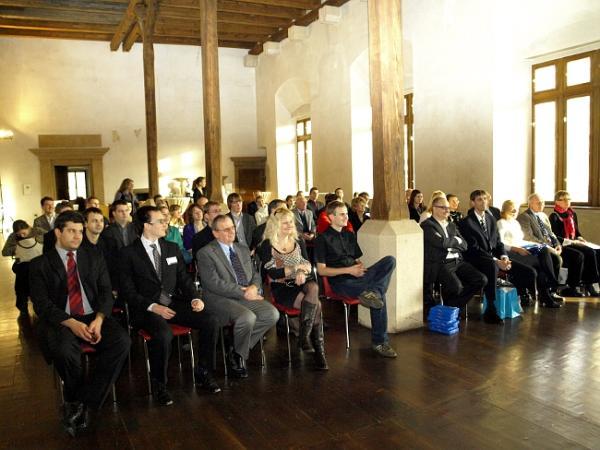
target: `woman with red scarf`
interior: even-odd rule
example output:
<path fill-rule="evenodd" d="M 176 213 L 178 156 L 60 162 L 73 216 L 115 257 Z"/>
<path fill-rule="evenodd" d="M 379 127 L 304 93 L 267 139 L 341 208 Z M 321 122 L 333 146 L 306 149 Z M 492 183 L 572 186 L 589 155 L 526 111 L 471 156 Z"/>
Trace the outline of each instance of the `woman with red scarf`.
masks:
<path fill-rule="evenodd" d="M 593 249 L 585 245 L 587 241 L 582 236 L 579 230 L 578 225 L 577 215 L 571 208 L 570 194 L 566 191 L 562 190 L 555 193 L 555 204 L 554 211 L 549 217 L 552 229 L 554 233 L 558 238 L 563 247 L 569 247 L 583 254 L 584 259 L 582 279 L 583 280 L 586 294 L 593 297 L 599 297 L 600 293 L 595 289 L 594 284 L 600 280 L 599 268 L 600 266 L 600 250 Z"/>

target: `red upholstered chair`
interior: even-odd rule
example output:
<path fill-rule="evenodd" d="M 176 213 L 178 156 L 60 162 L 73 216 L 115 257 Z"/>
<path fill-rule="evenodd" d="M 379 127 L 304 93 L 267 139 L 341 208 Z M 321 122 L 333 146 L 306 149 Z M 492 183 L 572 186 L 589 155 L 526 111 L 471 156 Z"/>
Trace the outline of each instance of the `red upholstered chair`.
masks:
<path fill-rule="evenodd" d="M 328 279 L 328 277 L 320 277 L 322 281 L 324 294 L 329 299 L 342 302 L 344 309 L 345 321 L 346 343 L 346 348 L 350 350 L 349 325 L 349 315 L 351 306 L 360 304 L 358 298 L 349 297 L 339 294 L 335 293 L 332 289 Z"/>
<path fill-rule="evenodd" d="M 187 335 L 190 347 L 190 351 L 192 374 L 193 381 L 195 384 L 195 364 L 191 328 L 169 323 L 174 337 L 177 337 L 177 341 L 179 365 L 179 369 L 182 370 L 181 353 L 180 337 Z M 143 339 L 147 373 L 148 389 L 149 393 L 152 394 L 150 375 L 150 364 L 148 352 L 147 342 L 151 340 L 152 336 L 141 328 L 138 333 Z"/>
<path fill-rule="evenodd" d="M 298 317 L 301 312 L 299 309 L 294 308 L 290 308 L 278 303 L 271 290 L 271 300 L 274 307 L 284 316 L 286 324 L 286 331 L 288 354 L 288 361 L 291 365 L 291 353 L 290 336 L 289 317 Z M 267 276 L 267 283 L 270 288 L 271 282 L 271 278 Z"/>

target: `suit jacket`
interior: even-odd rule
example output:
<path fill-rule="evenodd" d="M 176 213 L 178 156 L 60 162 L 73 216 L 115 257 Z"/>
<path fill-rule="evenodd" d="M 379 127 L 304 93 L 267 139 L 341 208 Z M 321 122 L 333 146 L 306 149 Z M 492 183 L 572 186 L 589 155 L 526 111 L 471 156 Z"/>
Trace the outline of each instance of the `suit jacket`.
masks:
<path fill-rule="evenodd" d="M 198 252 L 197 263 L 198 268 L 205 298 L 208 300 L 212 299 L 217 300 L 222 297 L 239 300 L 244 300 L 243 292 L 237 282 L 236 276 L 228 256 L 226 256 L 217 240 L 214 240 L 203 248 Z M 249 249 L 245 246 L 234 242 L 233 247 L 241 263 L 249 283 L 254 285 L 261 289 L 261 279 L 252 261 Z"/>
<path fill-rule="evenodd" d="M 420 225 L 424 233 L 424 282 L 434 282 L 437 278 L 441 265 L 445 262 L 449 251 L 460 255 L 467 250 L 467 245 L 466 241 L 460 233 L 455 223 L 449 222 L 446 229 L 448 237 L 446 237 L 442 226 L 432 216 L 421 223 Z"/>
<path fill-rule="evenodd" d="M 308 232 L 312 233 L 316 233 L 316 225 L 313 213 L 308 207 L 305 210 L 305 215 L 306 221 L 308 225 Z M 304 225 L 301 218 L 301 213 L 298 209 L 294 208 L 292 211 L 294 215 L 296 228 L 298 233 L 300 237 L 304 231 Z"/>
<path fill-rule="evenodd" d="M 252 241 L 250 245 L 250 250 L 255 250 L 259 245 L 262 242 L 264 233 L 265 232 L 267 223 L 266 222 L 256 227 L 256 228 L 253 233 L 252 240 Z"/>
<path fill-rule="evenodd" d="M 119 275 L 118 264 L 118 258 L 114 258 L 109 251 L 116 245 L 110 242 L 112 238 L 103 234 L 100 235 L 96 244 L 91 243 L 88 239 L 84 229 L 83 239 L 81 244 L 81 248 L 86 248 L 97 252 L 105 260 L 108 269 L 113 290 L 118 290 Z"/>
<path fill-rule="evenodd" d="M 55 248 L 50 251 L 32 260 L 30 267 L 30 282 L 31 296 L 35 311 L 42 323 L 58 326 L 64 321 L 72 317 L 65 311 L 68 299 L 67 274 L 64 264 Z M 79 277 L 89 303 L 94 312 L 101 312 L 107 317 L 111 315 L 113 303 L 113 298 L 109 274 L 104 259 L 94 251 L 80 247 L 77 251 L 76 258 Z"/>
<path fill-rule="evenodd" d="M 207 226 L 193 236 L 192 241 L 192 255 L 194 259 L 197 257 L 197 252 L 206 245 L 215 239 L 213 234 L 212 229 L 208 224 Z"/>
<path fill-rule="evenodd" d="M 34 219 L 33 226 L 34 228 L 38 228 L 44 230 L 44 232 L 48 232 L 49 231 L 53 228 L 48 221 L 44 213 L 43 215 L 39 216 Z"/>
<path fill-rule="evenodd" d="M 113 243 L 116 247 L 117 251 L 126 246 L 131 244 L 139 237 L 136 228 L 133 223 L 128 223 L 126 227 L 128 237 L 126 243 L 123 239 L 122 233 L 119 228 L 120 224 L 114 223 L 105 228 L 101 236 L 107 236 Z"/>
<path fill-rule="evenodd" d="M 244 231 L 245 241 L 249 247 L 251 245 L 253 233 L 256 228 L 256 221 L 253 217 L 246 213 L 242 213 L 242 223 Z M 230 212 L 226 214 L 233 220 L 235 224 L 232 213 Z M 238 241 L 237 228 L 236 230 L 236 243 Z"/>
<path fill-rule="evenodd" d="M 307 202 L 307 209 L 310 209 L 313 213 L 313 217 L 318 217 L 319 214 L 318 214 L 321 209 L 325 206 L 323 202 L 317 201 L 319 200 L 315 201 L 309 199 Z"/>
<path fill-rule="evenodd" d="M 131 306 L 133 310 L 138 312 L 146 310 L 153 303 L 159 303 L 161 291 L 170 296 L 173 301 L 181 301 L 190 302 L 195 298 L 201 297 L 186 269 L 182 254 L 177 244 L 159 238 L 161 258 L 162 279 L 159 279 L 153 264 L 139 237 L 130 245 L 121 249 L 120 260 L 120 288 L 119 295 Z M 168 259 L 175 262 L 169 264 Z"/>
<path fill-rule="evenodd" d="M 467 242 L 468 249 L 465 253 L 466 259 L 486 258 L 490 259 L 494 257 L 499 258 L 507 254 L 501 241 L 498 231 L 496 220 L 490 212 L 486 211 L 485 214 L 486 219 L 487 235 L 484 232 L 475 214 L 474 210 L 470 210 L 467 215 L 459 224 L 459 229 L 461 234 Z"/>
<path fill-rule="evenodd" d="M 521 226 L 525 240 L 545 244 L 549 244 L 545 239 L 535 214 L 531 209 L 527 209 L 522 213 L 518 215 L 517 220 Z M 558 245 L 558 239 L 552 230 L 550 223 L 545 215 L 541 217 L 544 226 L 547 232 L 550 237 L 552 246 Z"/>

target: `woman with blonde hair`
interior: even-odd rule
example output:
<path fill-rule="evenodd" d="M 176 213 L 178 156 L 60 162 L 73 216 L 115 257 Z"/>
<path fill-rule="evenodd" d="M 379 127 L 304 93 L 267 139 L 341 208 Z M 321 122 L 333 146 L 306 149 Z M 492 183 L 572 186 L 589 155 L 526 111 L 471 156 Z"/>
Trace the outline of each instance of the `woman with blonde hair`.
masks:
<path fill-rule="evenodd" d="M 139 203 L 137 198 L 133 191 L 134 185 L 133 180 L 129 178 L 125 178 L 122 182 L 114 197 L 114 201 L 123 200 L 131 205 L 131 215 L 133 216 L 138 208 L 139 207 Z"/>
<path fill-rule="evenodd" d="M 177 204 L 173 204 L 169 206 L 170 220 L 169 225 L 173 226 L 179 229 L 179 232 L 182 233 L 185 225 L 185 222 L 182 216 L 181 206 Z"/>
<path fill-rule="evenodd" d="M 315 368 L 319 370 L 328 370 L 327 361 L 325 355 L 322 321 L 322 310 L 319 298 L 318 285 L 312 277 L 312 267 L 308 259 L 304 242 L 298 236 L 293 212 L 285 208 L 279 208 L 271 215 L 267 221 L 263 242 L 259 245 L 257 252 L 262 263 L 264 273 L 268 274 L 271 280 L 271 293 L 278 303 L 288 307 L 301 309 L 298 347 L 306 353 L 314 353 Z"/>
<path fill-rule="evenodd" d="M 431 197 L 429 201 L 427 209 L 420 214 L 419 220 L 419 224 L 420 224 L 427 219 L 432 216 L 433 212 L 433 204 L 434 200 L 440 197 L 446 197 L 446 195 L 443 191 L 439 190 L 435 190 L 431 195 Z"/>

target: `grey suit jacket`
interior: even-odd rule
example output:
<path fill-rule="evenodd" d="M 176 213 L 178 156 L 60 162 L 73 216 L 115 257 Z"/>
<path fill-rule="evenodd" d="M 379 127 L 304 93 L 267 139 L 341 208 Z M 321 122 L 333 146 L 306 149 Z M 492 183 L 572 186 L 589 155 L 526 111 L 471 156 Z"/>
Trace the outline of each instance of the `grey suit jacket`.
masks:
<path fill-rule="evenodd" d="M 535 213 L 531 209 L 527 209 L 517 217 L 517 220 L 521 226 L 525 240 L 540 243 L 546 244 L 543 234 L 538 222 L 535 217 Z M 558 245 L 558 240 L 552 231 L 551 226 L 547 217 L 542 217 L 542 221 L 546 229 L 552 240 L 552 245 L 554 246 Z"/>
<path fill-rule="evenodd" d="M 216 239 L 198 251 L 197 256 L 197 264 L 200 275 L 200 280 L 203 290 L 203 296 L 208 300 L 222 298 L 222 297 L 239 300 L 244 300 L 243 292 L 237 282 L 236 276 L 228 256 L 227 257 Z M 254 285 L 261 289 L 261 279 L 251 259 L 249 249 L 245 246 L 234 242 L 233 247 L 241 262 L 249 283 Z"/>
<path fill-rule="evenodd" d="M 254 231 L 256 228 L 256 221 L 253 217 L 246 213 L 242 213 L 242 222 L 244 230 L 244 236 L 246 240 L 247 245 L 250 246 L 252 239 Z M 236 224 L 230 211 L 227 215 L 233 220 L 234 224 Z M 236 242 L 238 241 L 237 230 L 236 228 Z"/>
<path fill-rule="evenodd" d="M 314 233 L 316 232 L 316 228 L 315 221 L 313 213 L 310 209 L 306 208 L 305 213 L 306 220 L 309 228 L 309 232 Z M 295 208 L 291 211 L 293 211 L 295 219 L 295 224 L 299 235 L 301 236 L 304 228 L 300 214 L 300 211 Z"/>
<path fill-rule="evenodd" d="M 51 230 L 53 228 L 45 215 L 42 215 L 35 218 L 33 224 L 33 228 L 38 228 L 47 232 Z"/>

